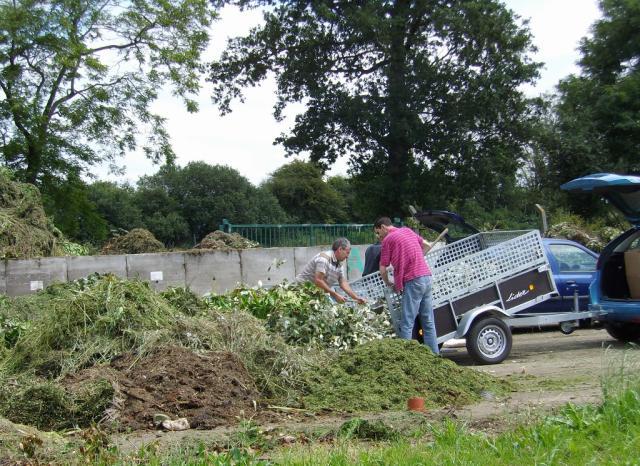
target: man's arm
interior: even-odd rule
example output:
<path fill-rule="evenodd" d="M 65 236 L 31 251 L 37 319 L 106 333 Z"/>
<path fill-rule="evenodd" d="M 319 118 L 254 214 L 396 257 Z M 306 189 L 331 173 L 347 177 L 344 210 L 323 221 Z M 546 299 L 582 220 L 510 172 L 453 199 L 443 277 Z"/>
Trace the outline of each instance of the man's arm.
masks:
<path fill-rule="evenodd" d="M 316 272 L 314 278 L 314 283 L 320 288 L 334 298 L 337 302 L 341 303 L 345 303 L 345 298 L 330 287 L 326 281 L 325 274 L 322 272 Z"/>
<path fill-rule="evenodd" d="M 347 295 L 360 304 L 364 304 L 365 300 L 357 295 L 351 288 L 348 282 L 345 278 L 341 278 L 339 283 L 341 288 L 347 293 Z"/>
<path fill-rule="evenodd" d="M 385 284 L 390 287 L 393 286 L 389 279 L 387 266 L 381 265 L 380 264 L 380 268 L 379 268 L 381 276 Z"/>

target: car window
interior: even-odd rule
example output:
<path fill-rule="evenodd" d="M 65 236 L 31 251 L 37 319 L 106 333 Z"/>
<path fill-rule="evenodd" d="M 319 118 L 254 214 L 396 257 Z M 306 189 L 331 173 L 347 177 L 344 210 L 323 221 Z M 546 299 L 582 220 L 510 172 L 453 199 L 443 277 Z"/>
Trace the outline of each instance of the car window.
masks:
<path fill-rule="evenodd" d="M 558 263 L 560 271 L 563 272 L 592 272 L 596 270 L 596 258 L 576 246 L 563 244 L 553 244 L 548 247 Z"/>

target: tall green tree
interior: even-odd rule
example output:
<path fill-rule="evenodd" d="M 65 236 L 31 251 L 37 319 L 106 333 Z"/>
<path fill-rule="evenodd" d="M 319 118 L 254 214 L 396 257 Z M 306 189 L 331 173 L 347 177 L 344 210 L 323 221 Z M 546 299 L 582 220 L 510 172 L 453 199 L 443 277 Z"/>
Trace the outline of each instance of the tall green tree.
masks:
<path fill-rule="evenodd" d="M 313 163 L 296 160 L 279 168 L 263 183 L 263 187 L 273 194 L 293 222 L 300 223 L 341 223 L 350 221 L 346 214 L 344 199 L 336 189 L 323 180 L 322 170 Z"/>
<path fill-rule="evenodd" d="M 106 221 L 108 230 L 128 230 L 145 227 L 141 209 L 137 206 L 135 189 L 129 184 L 119 184 L 114 182 L 102 181 L 97 181 L 89 185 L 88 190 L 88 198 L 102 218 Z"/>
<path fill-rule="evenodd" d="M 45 2 L 33 0 L 0 0 L 0 155 L 4 163 L 16 171 L 22 180 L 38 185 L 46 195 L 48 182 L 65 181 L 69 174 L 80 177 L 91 166 L 104 161 L 114 161 L 119 156 L 137 147 L 140 135 L 145 134 L 144 154 L 155 161 L 174 159 L 162 118 L 154 114 L 150 107 L 162 85 L 169 84 L 174 94 L 184 99 L 189 110 L 195 111 L 197 107 L 191 96 L 199 90 L 200 58 L 209 40 L 208 33 L 214 14 L 208 0 L 115 0 L 107 2 L 100 0 L 56 0 Z"/>
<path fill-rule="evenodd" d="M 538 158 L 547 169 L 541 184 L 551 190 L 571 179 L 595 172 L 614 172 L 627 173 L 640 171 L 640 58 L 640 0 L 600 0 L 602 16 L 592 27 L 592 35 L 581 40 L 580 74 L 568 76 L 559 83 L 557 93 L 553 98 L 549 111 L 545 113 L 538 139 Z M 570 203 L 573 210 L 587 216 L 594 214 L 593 203 L 573 195 L 564 201 Z"/>
<path fill-rule="evenodd" d="M 370 192 L 367 201 L 381 213 L 392 215 L 400 213 L 416 192 L 433 189 L 455 196 L 493 195 L 505 179 L 513 179 L 522 155 L 522 125 L 519 120 L 526 105 L 518 86 L 534 80 L 539 66 L 526 56 L 533 50 L 529 30 L 517 25 L 513 13 L 497 0 L 381 0 L 351 1 L 318 0 L 296 1 L 236 0 L 230 2 L 245 8 L 266 7 L 263 24 L 252 30 L 249 35 L 231 40 L 221 58 L 211 66 L 210 80 L 215 84 L 214 99 L 223 111 L 229 111 L 231 100 L 241 97 L 243 88 L 256 85 L 273 71 L 277 80 L 276 118 L 281 118 L 287 103 L 298 102 L 306 103 L 306 111 L 297 116 L 292 131 L 277 139 L 290 155 L 308 151 L 312 161 L 328 166 L 341 156 L 348 156 L 353 174 L 363 177 L 377 188 Z M 424 186 L 425 178 L 438 184 Z"/>
<path fill-rule="evenodd" d="M 278 223 L 286 220 L 287 216 L 271 193 L 264 189 L 256 187 L 234 169 L 227 166 L 217 165 L 209 165 L 203 162 L 191 162 L 184 167 L 168 166 L 162 167 L 157 174 L 141 178 L 138 182 L 138 190 L 141 194 L 139 198 L 149 200 L 155 198 L 156 201 L 164 199 L 164 207 L 155 202 L 144 202 L 149 207 L 144 211 L 147 219 L 153 214 L 152 210 L 169 216 L 168 205 L 189 225 L 189 236 L 183 239 L 182 243 L 191 245 L 200 240 L 207 234 L 218 229 L 224 217 L 233 223 Z"/>

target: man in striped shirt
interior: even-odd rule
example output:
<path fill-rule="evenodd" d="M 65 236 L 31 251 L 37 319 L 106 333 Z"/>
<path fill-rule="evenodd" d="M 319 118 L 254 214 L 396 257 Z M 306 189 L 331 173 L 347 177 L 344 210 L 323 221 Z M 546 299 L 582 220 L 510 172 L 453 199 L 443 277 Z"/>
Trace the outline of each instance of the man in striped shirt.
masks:
<path fill-rule="evenodd" d="M 393 226 L 389 217 L 381 217 L 374 222 L 374 231 L 382 243 L 380 262 L 380 271 L 382 278 L 387 285 L 391 286 L 387 268 L 393 265 L 394 287 L 397 292 L 402 294 L 402 310 L 399 328 L 399 337 L 405 339 L 411 339 L 415 322 L 418 316 L 423 332 L 423 341 L 435 354 L 439 354 L 432 302 L 432 287 L 431 272 L 424 258 L 424 253 L 432 246 L 412 230 L 406 227 L 398 228 Z"/>
<path fill-rule="evenodd" d="M 345 303 L 345 297 L 332 288 L 335 284 L 339 284 L 346 294 L 359 304 L 364 304 L 365 300 L 357 295 L 351 288 L 346 278 L 343 265 L 345 260 L 349 257 L 351 249 L 351 244 L 347 238 L 339 238 L 334 241 L 331 251 L 325 251 L 318 254 L 310 261 L 296 277 L 296 282 L 311 282 L 329 294 L 333 299 L 339 303 Z"/>

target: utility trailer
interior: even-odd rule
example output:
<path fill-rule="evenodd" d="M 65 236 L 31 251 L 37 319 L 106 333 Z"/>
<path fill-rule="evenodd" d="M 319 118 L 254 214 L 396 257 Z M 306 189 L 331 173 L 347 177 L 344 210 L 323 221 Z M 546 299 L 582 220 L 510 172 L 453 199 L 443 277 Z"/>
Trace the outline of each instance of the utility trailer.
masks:
<path fill-rule="evenodd" d="M 496 364 L 502 362 L 510 353 L 512 342 L 511 328 L 559 324 L 565 333 L 569 333 L 577 326 L 580 319 L 597 317 L 593 311 L 526 315 L 526 309 L 557 294 L 557 290 L 539 232 L 535 230 L 522 231 L 498 231 L 478 233 L 429 252 L 424 256 L 432 271 L 432 292 L 435 324 L 439 345 L 452 338 L 465 338 L 467 350 L 474 360 L 482 364 Z M 386 301 L 396 333 L 401 309 L 400 302 L 401 296 L 385 285 L 379 272 L 372 274 L 350 282 L 351 289 L 371 303 Z"/>

